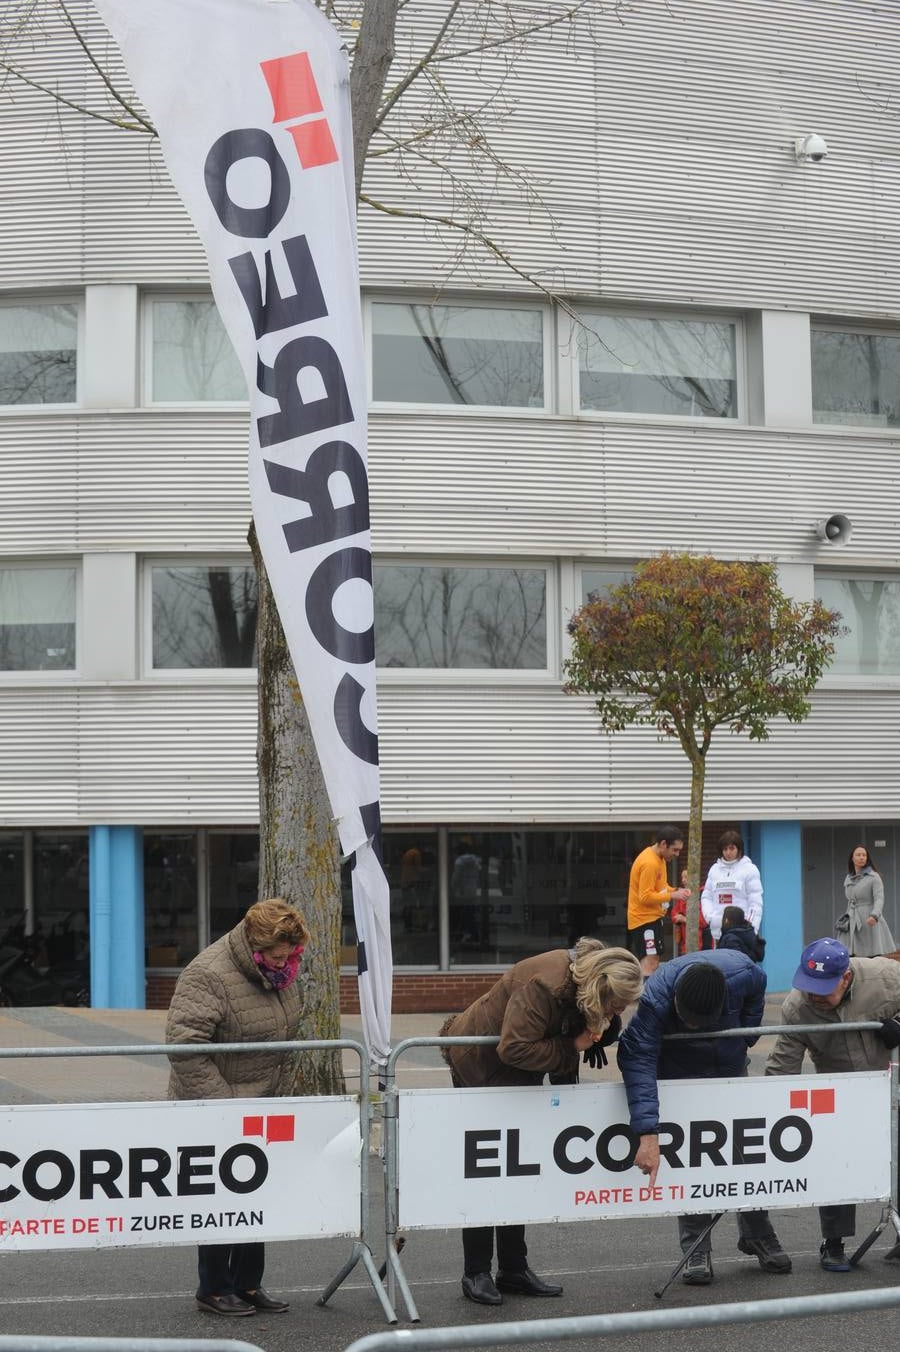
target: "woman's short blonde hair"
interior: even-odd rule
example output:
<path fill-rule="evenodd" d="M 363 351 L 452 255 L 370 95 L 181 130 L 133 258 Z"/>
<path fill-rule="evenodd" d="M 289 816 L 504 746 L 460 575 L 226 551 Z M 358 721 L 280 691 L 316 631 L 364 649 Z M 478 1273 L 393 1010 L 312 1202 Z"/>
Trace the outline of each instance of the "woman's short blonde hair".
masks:
<path fill-rule="evenodd" d="M 635 956 L 623 948 L 608 948 L 599 940 L 582 936 L 575 945 L 575 956 L 570 968 L 576 987 L 576 1003 L 584 1015 L 588 1029 L 601 1031 L 609 1022 L 613 1012 L 613 1006 L 622 1007 L 635 1001 L 640 997 L 643 986 L 643 977 L 639 962 Z"/>
<path fill-rule="evenodd" d="M 272 898 L 257 902 L 249 908 L 243 921 L 247 940 L 253 950 L 266 951 L 281 943 L 288 943 L 293 946 L 306 945 L 309 939 L 309 933 L 302 915 L 298 910 L 282 898 Z"/>

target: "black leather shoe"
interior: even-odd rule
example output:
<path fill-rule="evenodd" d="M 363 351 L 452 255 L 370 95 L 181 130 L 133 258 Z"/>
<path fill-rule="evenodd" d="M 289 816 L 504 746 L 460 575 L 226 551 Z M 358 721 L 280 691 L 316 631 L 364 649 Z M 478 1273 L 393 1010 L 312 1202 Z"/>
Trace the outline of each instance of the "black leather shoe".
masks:
<path fill-rule="evenodd" d="M 560 1285 L 547 1283 L 538 1277 L 531 1269 L 526 1267 L 522 1272 L 498 1272 L 496 1286 L 502 1292 L 542 1297 L 556 1297 L 562 1295 L 564 1288 Z"/>
<path fill-rule="evenodd" d="M 503 1304 L 503 1298 L 494 1283 L 490 1273 L 484 1272 L 470 1276 L 465 1274 L 462 1279 L 462 1290 L 467 1299 L 480 1304 L 495 1306 Z"/>
<path fill-rule="evenodd" d="M 272 1297 L 261 1285 L 255 1292 L 245 1291 L 240 1291 L 236 1293 L 240 1300 L 249 1304 L 259 1311 L 272 1314 L 287 1312 L 290 1303 Z"/>
<path fill-rule="evenodd" d="M 208 1294 L 202 1294 L 198 1292 L 196 1296 L 197 1306 L 201 1311 L 225 1316 L 247 1316 L 255 1314 L 255 1307 L 233 1293 L 227 1293 L 222 1295 Z"/>

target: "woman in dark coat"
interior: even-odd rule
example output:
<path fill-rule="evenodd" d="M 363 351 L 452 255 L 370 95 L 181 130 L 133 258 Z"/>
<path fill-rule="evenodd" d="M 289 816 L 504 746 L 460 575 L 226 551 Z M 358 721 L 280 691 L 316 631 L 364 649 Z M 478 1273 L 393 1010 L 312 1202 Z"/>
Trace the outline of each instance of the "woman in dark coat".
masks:
<path fill-rule="evenodd" d="M 486 994 L 444 1024 L 440 1035 L 465 1036 L 499 1035 L 497 1046 L 455 1046 L 443 1049 L 457 1087 L 537 1085 L 548 1075 L 556 1082 L 575 1081 L 581 1054 L 616 1040 L 621 1012 L 641 995 L 642 976 L 638 960 L 624 949 L 606 947 L 598 940 L 582 937 L 573 950 L 558 949 L 521 961 L 506 972 Z M 503 1292 L 539 1296 L 560 1296 L 563 1287 L 544 1282 L 529 1269 L 523 1225 L 496 1227 L 498 1268 L 496 1284 L 491 1275 L 494 1246 L 494 1226 L 463 1229 L 465 1271 L 461 1284 L 465 1297 L 480 1304 L 501 1305 Z"/>

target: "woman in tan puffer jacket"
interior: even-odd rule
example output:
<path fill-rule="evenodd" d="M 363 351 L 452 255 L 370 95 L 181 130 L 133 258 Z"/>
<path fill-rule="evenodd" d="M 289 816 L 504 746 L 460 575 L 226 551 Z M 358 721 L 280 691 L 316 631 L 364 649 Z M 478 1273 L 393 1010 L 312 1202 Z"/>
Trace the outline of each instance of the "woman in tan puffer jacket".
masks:
<path fill-rule="evenodd" d="M 309 934 L 301 914 L 281 898 L 256 903 L 237 926 L 198 955 L 180 974 L 165 1025 L 167 1043 L 224 1043 L 296 1040 L 302 1000 L 297 980 L 300 959 Z M 290 1062 L 282 1052 L 172 1057 L 169 1096 L 178 1099 L 251 1098 L 281 1096 L 290 1091 Z M 265 1257 L 263 1243 L 199 1246 L 197 1305 L 204 1312 L 230 1316 L 285 1312 L 289 1305 L 270 1296 L 262 1286 Z"/>

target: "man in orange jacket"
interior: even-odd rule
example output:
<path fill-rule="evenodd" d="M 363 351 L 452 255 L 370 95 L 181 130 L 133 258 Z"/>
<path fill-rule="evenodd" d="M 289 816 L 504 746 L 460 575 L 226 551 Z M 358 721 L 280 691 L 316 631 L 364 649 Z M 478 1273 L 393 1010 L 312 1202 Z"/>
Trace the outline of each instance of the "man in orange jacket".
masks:
<path fill-rule="evenodd" d="M 668 885 L 667 862 L 679 857 L 684 844 L 683 833 L 673 826 L 663 826 L 655 832 L 653 843 L 638 855 L 631 868 L 627 909 L 627 948 L 638 957 L 644 976 L 649 976 L 659 965 L 663 936 L 662 921 L 672 901 L 687 900 L 691 894 L 690 888 L 673 888 Z"/>

